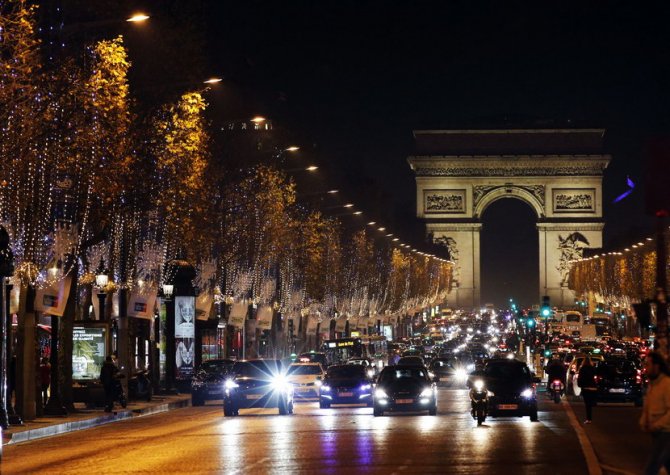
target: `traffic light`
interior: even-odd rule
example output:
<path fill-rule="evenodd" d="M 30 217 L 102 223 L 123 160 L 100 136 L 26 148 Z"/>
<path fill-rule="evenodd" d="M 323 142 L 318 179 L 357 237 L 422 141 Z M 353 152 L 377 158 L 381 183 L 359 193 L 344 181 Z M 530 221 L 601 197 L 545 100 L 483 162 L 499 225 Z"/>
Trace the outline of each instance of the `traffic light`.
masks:
<path fill-rule="evenodd" d="M 548 296 L 543 296 L 542 298 L 542 302 L 540 312 L 541 316 L 546 319 L 550 317 L 552 313 L 550 302 L 550 297 Z"/>
<path fill-rule="evenodd" d="M 536 323 L 535 319 L 532 317 L 530 318 L 528 318 L 526 323 L 528 328 L 534 328 Z"/>

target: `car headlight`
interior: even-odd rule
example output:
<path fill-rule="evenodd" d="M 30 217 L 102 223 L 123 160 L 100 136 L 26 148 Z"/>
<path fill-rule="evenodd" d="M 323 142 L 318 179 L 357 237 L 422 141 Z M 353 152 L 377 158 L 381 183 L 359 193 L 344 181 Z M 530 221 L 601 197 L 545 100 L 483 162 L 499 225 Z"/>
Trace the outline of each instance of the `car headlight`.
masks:
<path fill-rule="evenodd" d="M 489 390 L 487 390 L 487 396 L 490 397 L 494 397 L 495 395 L 495 393 Z"/>
<path fill-rule="evenodd" d="M 429 371 L 428 374 L 429 378 L 431 378 L 431 379 L 435 377 L 435 374 L 431 371 Z"/>
<path fill-rule="evenodd" d="M 324 385 L 326 384 L 322 385 L 321 384 L 320 390 L 324 392 L 329 392 L 331 389 L 332 388 L 328 385 Z"/>
<path fill-rule="evenodd" d="M 236 388 L 240 387 L 239 386 L 234 380 L 230 379 L 228 380 L 226 380 L 224 384 L 225 389 L 230 390 Z"/>
<path fill-rule="evenodd" d="M 455 377 L 459 380 L 463 381 L 467 379 L 468 375 L 466 371 L 464 369 L 460 368 L 455 371 Z"/>
<path fill-rule="evenodd" d="M 376 372 L 372 369 L 369 369 L 367 372 L 367 376 L 370 378 L 374 377 L 375 373 Z"/>
<path fill-rule="evenodd" d="M 363 384 L 365 385 L 361 385 L 360 390 L 362 391 L 366 391 L 371 389 L 373 387 L 369 384 Z"/>
<path fill-rule="evenodd" d="M 380 399 L 388 399 L 388 394 L 387 396 L 386 392 L 381 389 L 377 389 L 375 392 L 375 398 Z"/>
<path fill-rule="evenodd" d="M 475 369 L 475 365 L 473 364 L 468 364 L 467 366 L 467 370 L 469 371 L 473 371 Z"/>
<path fill-rule="evenodd" d="M 521 396 L 525 398 L 530 398 L 533 396 L 533 392 L 532 389 L 524 389 L 526 390 L 522 391 Z"/>
<path fill-rule="evenodd" d="M 433 391 L 432 388 L 425 388 L 421 393 L 419 397 L 422 398 L 427 398 L 432 396 L 433 395 Z"/>
<path fill-rule="evenodd" d="M 474 384 L 474 388 L 478 391 L 482 391 L 484 387 L 484 382 L 481 380 L 477 380 L 472 384 Z"/>
<path fill-rule="evenodd" d="M 291 388 L 291 384 L 288 381 L 284 375 L 278 375 L 273 378 L 271 383 L 274 390 L 281 391 L 287 391 Z"/>
<path fill-rule="evenodd" d="M 318 387 L 322 385 L 323 384 L 322 381 L 317 379 L 315 382 L 315 385 Z"/>

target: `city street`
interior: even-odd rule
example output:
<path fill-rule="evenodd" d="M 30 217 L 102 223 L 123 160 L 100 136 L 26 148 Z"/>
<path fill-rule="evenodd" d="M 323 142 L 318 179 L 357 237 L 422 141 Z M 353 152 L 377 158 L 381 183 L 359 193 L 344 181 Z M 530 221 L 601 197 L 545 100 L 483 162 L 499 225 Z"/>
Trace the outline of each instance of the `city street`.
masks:
<path fill-rule="evenodd" d="M 204 407 L 191 407 L 62 436 L 6 447 L 2 464 L 2 473 L 292 473 L 568 473 L 573 474 L 588 473 L 580 444 L 563 405 L 553 405 L 540 395 L 540 421 L 532 424 L 527 418 L 489 419 L 479 429 L 469 415 L 466 390 L 440 389 L 439 415 L 395 415 L 373 418 L 371 408 L 344 406 L 320 410 L 316 402 L 298 403 L 293 416 L 278 416 L 271 410 L 242 410 L 239 417 L 224 419 L 220 405 L 212 403 Z"/>

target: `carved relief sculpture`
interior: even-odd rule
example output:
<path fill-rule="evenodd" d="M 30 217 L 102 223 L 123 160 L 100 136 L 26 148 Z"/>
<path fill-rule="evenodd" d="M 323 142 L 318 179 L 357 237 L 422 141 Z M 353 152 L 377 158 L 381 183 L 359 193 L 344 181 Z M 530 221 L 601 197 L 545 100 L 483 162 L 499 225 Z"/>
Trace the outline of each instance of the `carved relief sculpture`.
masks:
<path fill-rule="evenodd" d="M 588 239 L 582 234 L 578 232 L 573 232 L 564 239 L 561 235 L 557 236 L 559 241 L 557 249 L 560 254 L 559 263 L 556 269 L 557 269 L 561 276 L 561 286 L 567 286 L 569 271 L 571 266 L 570 262 L 582 258 L 583 254 L 583 249 L 590 245 Z"/>

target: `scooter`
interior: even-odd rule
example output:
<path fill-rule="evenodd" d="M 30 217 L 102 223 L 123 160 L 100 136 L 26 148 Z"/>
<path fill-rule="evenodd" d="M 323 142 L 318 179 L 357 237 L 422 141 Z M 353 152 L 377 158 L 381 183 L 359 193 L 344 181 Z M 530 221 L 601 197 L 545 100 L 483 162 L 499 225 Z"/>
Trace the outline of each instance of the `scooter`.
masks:
<path fill-rule="evenodd" d="M 556 404 L 560 403 L 562 397 L 565 391 L 565 386 L 563 382 L 559 379 L 554 379 L 547 382 L 547 394 Z"/>
<path fill-rule="evenodd" d="M 148 402 L 151 401 L 153 394 L 153 387 L 149 376 L 149 372 L 145 370 L 139 370 L 128 380 L 128 387 L 129 397 L 132 399 L 143 399 Z"/>
<path fill-rule="evenodd" d="M 471 412 L 473 419 L 477 420 L 477 425 L 480 426 L 484 423 L 488 412 L 488 391 L 483 380 L 481 379 L 476 379 L 473 383 L 469 393 L 471 404 Z"/>

